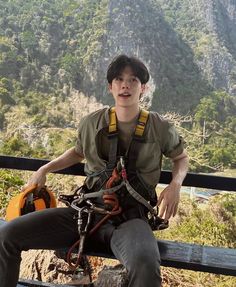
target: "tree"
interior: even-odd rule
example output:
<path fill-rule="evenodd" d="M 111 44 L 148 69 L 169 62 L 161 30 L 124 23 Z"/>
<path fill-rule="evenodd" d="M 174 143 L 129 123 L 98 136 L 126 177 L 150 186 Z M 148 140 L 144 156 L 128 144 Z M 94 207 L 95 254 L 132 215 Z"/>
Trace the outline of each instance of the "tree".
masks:
<path fill-rule="evenodd" d="M 6 78 L 1 78 L 0 81 L 0 101 L 2 105 L 14 105 L 15 103 L 15 101 L 11 96 L 13 88 L 10 80 Z"/>

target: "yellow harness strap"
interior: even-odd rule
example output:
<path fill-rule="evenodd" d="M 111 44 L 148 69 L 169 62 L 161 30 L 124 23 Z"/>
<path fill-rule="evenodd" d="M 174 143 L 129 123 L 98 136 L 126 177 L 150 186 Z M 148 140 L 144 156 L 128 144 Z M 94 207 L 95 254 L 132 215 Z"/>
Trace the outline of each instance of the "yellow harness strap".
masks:
<path fill-rule="evenodd" d="M 115 107 L 112 107 L 109 112 L 109 134 L 117 132 L 117 122 L 116 118 Z"/>
<path fill-rule="evenodd" d="M 135 129 L 135 136 L 141 137 L 143 136 L 147 121 L 149 114 L 149 112 L 143 109 L 142 109 L 139 116 L 138 122 Z"/>
<path fill-rule="evenodd" d="M 135 136 L 140 137 L 142 137 L 144 133 L 149 114 L 149 111 L 142 109 L 140 113 L 139 117 L 135 130 Z M 112 107 L 109 112 L 109 134 L 117 132 L 117 122 L 115 110 L 115 107 Z"/>

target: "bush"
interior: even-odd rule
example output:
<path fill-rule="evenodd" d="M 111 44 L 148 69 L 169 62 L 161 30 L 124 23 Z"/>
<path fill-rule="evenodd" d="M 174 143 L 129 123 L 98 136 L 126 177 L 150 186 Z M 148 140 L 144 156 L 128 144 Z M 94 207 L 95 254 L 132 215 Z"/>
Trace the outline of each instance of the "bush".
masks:
<path fill-rule="evenodd" d="M 21 187 L 24 183 L 23 179 L 19 176 L 17 172 L 10 171 L 6 170 L 0 170 L 0 217 L 4 217 L 5 213 L 5 210 L 8 204 L 10 199 L 14 196 L 20 191 Z"/>
<path fill-rule="evenodd" d="M 176 224 L 171 226 L 168 230 L 158 233 L 158 237 L 185 242 L 216 246 L 235 248 L 236 246 L 236 226 L 235 215 L 236 213 L 235 194 L 224 194 L 219 196 L 215 196 L 210 199 L 208 204 L 204 206 L 198 205 L 194 202 L 190 200 L 186 200 L 181 203 L 178 215 L 181 217 Z M 185 212 L 187 207 L 188 212 Z"/>

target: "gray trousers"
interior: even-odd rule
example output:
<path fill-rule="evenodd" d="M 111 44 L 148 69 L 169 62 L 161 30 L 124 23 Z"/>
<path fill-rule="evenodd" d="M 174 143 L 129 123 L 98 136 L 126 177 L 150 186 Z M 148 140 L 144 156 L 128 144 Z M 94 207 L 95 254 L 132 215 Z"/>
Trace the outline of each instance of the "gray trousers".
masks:
<path fill-rule="evenodd" d="M 5 224 L 0 227 L 0 283 L 1 287 L 15 287 L 17 284 L 19 273 L 21 258 L 21 251 L 25 251 L 31 249 L 59 249 L 71 247 L 78 239 L 77 221 L 73 218 L 75 211 L 71 208 L 55 208 L 35 212 L 20 217 Z M 137 218 L 127 221 L 116 227 L 108 222 L 97 231 L 89 240 L 89 249 L 93 247 L 93 242 L 102 246 L 108 246 L 112 251 L 116 257 L 127 268 L 129 279 L 129 287 L 158 287 L 161 285 L 160 268 L 160 256 L 157 244 L 150 227 L 144 220 Z"/>

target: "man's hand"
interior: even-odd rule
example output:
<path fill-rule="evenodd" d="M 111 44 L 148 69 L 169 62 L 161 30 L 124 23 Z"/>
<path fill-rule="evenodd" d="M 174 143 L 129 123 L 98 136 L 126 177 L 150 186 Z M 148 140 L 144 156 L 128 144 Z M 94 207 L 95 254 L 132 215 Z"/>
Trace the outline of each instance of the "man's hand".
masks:
<path fill-rule="evenodd" d="M 40 168 L 40 169 L 33 173 L 33 174 L 30 179 L 29 179 L 27 183 L 23 188 L 23 190 L 32 185 L 37 185 L 37 190 L 39 190 L 43 187 L 45 186 L 46 180 L 46 173 L 43 168 Z"/>
<path fill-rule="evenodd" d="M 172 159 L 173 164 L 172 171 L 172 180 L 170 184 L 161 192 L 157 205 L 160 206 L 159 215 L 162 219 L 164 215 L 164 220 L 167 221 L 172 215 L 173 217 L 176 215 L 180 198 L 180 189 L 183 181 L 187 173 L 188 167 L 188 159 L 187 152 L 184 150 L 181 154 Z"/>
<path fill-rule="evenodd" d="M 165 220 L 166 222 L 172 216 L 174 217 L 176 214 L 178 209 L 178 205 L 180 200 L 180 191 L 181 185 L 178 184 L 174 182 L 171 182 L 160 194 L 159 196 L 157 205 L 159 206 L 159 216 Z"/>

